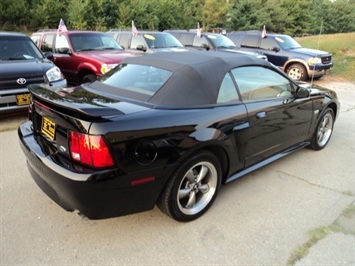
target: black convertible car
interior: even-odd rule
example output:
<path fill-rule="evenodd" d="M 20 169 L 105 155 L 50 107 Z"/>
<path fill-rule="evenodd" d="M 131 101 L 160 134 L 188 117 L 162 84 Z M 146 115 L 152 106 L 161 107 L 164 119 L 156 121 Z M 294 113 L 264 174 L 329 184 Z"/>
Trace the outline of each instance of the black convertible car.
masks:
<path fill-rule="evenodd" d="M 99 80 L 89 84 L 54 91 L 44 85 L 30 86 L 31 100 L 29 111 L 29 120 L 20 125 L 18 132 L 21 146 L 27 158 L 27 165 L 32 176 L 45 193 L 66 210 L 71 211 L 77 210 L 90 219 L 100 219 L 149 210 L 157 204 L 162 211 L 178 221 L 190 221 L 197 218 L 207 211 L 215 199 L 221 186 L 290 153 L 307 146 L 315 150 L 320 150 L 326 146 L 331 136 L 335 120 L 339 111 L 339 104 L 335 92 L 316 86 L 303 83 L 295 83 L 269 63 L 252 56 L 198 51 L 200 52 L 160 53 L 127 59 Z"/>

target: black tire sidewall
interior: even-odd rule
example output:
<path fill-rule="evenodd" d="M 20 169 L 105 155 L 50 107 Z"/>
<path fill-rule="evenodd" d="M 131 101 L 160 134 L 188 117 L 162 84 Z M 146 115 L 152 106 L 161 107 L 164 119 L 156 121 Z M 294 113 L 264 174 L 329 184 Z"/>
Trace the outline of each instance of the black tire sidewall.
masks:
<path fill-rule="evenodd" d="M 87 83 L 87 82 L 91 83 L 95 81 L 96 80 L 96 76 L 93 74 L 88 74 L 84 76 L 82 80 L 82 83 Z"/>

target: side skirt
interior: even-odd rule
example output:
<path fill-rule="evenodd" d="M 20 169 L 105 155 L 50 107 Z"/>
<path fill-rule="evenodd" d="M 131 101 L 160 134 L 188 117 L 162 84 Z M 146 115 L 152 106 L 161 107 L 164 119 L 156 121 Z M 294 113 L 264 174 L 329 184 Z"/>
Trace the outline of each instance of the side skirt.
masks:
<path fill-rule="evenodd" d="M 243 176 L 256 170 L 277 160 L 286 156 L 292 153 L 309 145 L 310 143 L 308 140 L 307 142 L 303 142 L 300 144 L 296 146 L 286 150 L 280 153 L 268 158 L 265 160 L 252 166 L 241 171 L 233 175 L 226 179 L 225 183 L 227 184 L 228 183 Z"/>

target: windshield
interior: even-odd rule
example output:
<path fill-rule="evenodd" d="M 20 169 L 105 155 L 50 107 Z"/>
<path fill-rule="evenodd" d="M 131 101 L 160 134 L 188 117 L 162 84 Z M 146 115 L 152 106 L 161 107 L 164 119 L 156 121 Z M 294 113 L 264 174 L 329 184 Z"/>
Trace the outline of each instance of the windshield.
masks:
<path fill-rule="evenodd" d="M 29 37 L 23 36 L 0 36 L 0 60 L 24 60 L 43 59 L 43 56 L 41 52 Z"/>
<path fill-rule="evenodd" d="M 170 34 L 160 33 L 152 33 L 150 34 L 143 34 L 144 37 L 150 49 L 159 48 L 168 48 L 183 47 L 183 46 L 175 37 Z"/>
<path fill-rule="evenodd" d="M 206 36 L 213 44 L 216 48 L 236 48 L 235 44 L 227 37 L 223 35 L 214 34 L 214 35 L 211 34 Z"/>
<path fill-rule="evenodd" d="M 285 35 L 279 35 L 281 36 L 276 36 L 275 39 L 283 49 L 292 49 L 301 48 L 301 45 L 296 42 L 292 37 Z"/>
<path fill-rule="evenodd" d="M 98 33 L 74 33 L 69 35 L 70 40 L 72 44 L 73 48 L 75 52 L 85 51 L 100 50 L 123 50 L 123 49 L 114 39 L 111 35 Z"/>

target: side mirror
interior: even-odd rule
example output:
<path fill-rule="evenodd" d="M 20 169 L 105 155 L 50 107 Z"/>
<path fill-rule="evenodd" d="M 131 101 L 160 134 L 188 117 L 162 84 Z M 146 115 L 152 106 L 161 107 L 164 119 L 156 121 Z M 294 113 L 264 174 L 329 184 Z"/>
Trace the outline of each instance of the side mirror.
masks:
<path fill-rule="evenodd" d="M 299 87 L 296 91 L 296 97 L 299 98 L 305 98 L 309 97 L 310 93 L 308 89 L 307 88 Z"/>
<path fill-rule="evenodd" d="M 142 45 L 138 45 L 136 49 L 141 51 L 146 52 L 147 51 L 147 47 L 146 47 Z"/>
<path fill-rule="evenodd" d="M 204 43 L 200 46 L 203 48 L 207 50 L 208 52 L 210 50 L 210 46 L 208 44 Z"/>
<path fill-rule="evenodd" d="M 275 47 L 272 48 L 272 51 L 277 52 L 281 51 L 280 50 L 280 48 L 275 46 Z"/>
<path fill-rule="evenodd" d="M 54 60 L 54 56 L 52 52 L 44 52 L 44 54 L 45 58 L 46 58 L 52 61 Z"/>
<path fill-rule="evenodd" d="M 63 48 L 58 48 L 56 49 L 58 53 L 63 54 L 71 54 L 70 49 L 66 47 L 61 47 Z"/>

